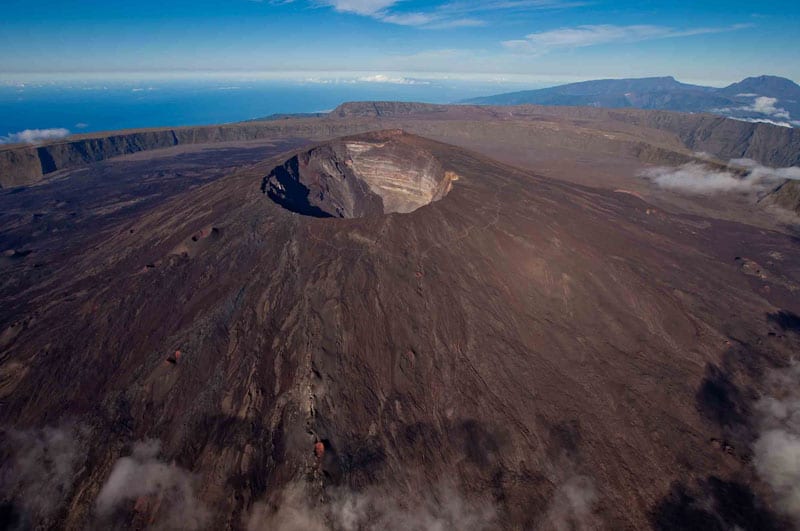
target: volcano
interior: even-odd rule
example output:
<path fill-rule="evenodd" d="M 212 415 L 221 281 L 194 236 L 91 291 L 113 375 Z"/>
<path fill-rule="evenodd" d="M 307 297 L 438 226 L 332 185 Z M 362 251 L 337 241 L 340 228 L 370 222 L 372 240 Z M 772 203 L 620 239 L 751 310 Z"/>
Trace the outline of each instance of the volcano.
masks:
<path fill-rule="evenodd" d="M 799 346 L 800 247 L 791 235 L 739 223 L 662 210 L 633 195 L 554 180 L 463 148 L 390 129 L 306 145 L 276 147 L 265 157 L 238 163 L 213 180 L 187 173 L 192 185 L 144 210 L 130 203 L 109 222 L 66 245 L 47 238 L 33 252 L 17 240 L 0 291 L 4 308 L 0 342 L 0 420 L 5 430 L 3 516 L 7 525 L 67 528 L 326 529 L 631 529 L 635 528 L 782 529 L 792 525 L 753 468 L 754 404 L 770 367 L 786 367 Z M 20 202 L 46 188 L 34 187 L 3 198 Z"/>

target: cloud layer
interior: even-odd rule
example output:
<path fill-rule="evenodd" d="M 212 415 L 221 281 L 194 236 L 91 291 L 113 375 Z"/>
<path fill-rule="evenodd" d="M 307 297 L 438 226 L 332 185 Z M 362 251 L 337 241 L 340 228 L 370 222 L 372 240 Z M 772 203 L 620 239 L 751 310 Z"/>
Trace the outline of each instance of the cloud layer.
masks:
<path fill-rule="evenodd" d="M 738 120 L 744 121 L 766 123 L 787 127 L 800 127 L 800 121 L 793 119 L 788 110 L 778 106 L 779 101 L 777 98 L 762 96 L 755 94 L 740 94 L 739 97 L 752 97 L 754 99 L 752 104 L 735 107 L 726 107 L 712 110 L 715 112 L 732 115 L 731 117 Z M 759 114 L 764 117 L 753 117 L 752 114 Z"/>
<path fill-rule="evenodd" d="M 62 128 L 52 128 L 50 129 L 28 129 L 15 133 L 10 134 L 4 137 L 0 137 L 0 144 L 23 143 L 31 144 L 49 140 L 54 140 L 66 137 L 70 134 L 69 130 Z"/>
<path fill-rule="evenodd" d="M 427 85 L 431 83 L 429 81 L 421 80 L 399 76 L 394 76 L 382 74 L 376 74 L 373 75 L 361 77 L 356 81 L 367 83 L 397 84 L 406 85 Z"/>
<path fill-rule="evenodd" d="M 701 163 L 688 163 L 678 167 L 657 167 L 644 170 L 639 175 L 662 188 L 704 195 L 726 192 L 739 192 L 762 191 L 786 179 L 800 179 L 800 167 L 776 168 L 765 167 L 749 159 L 734 159 L 729 162 L 729 167 L 739 171 L 718 170 Z"/>

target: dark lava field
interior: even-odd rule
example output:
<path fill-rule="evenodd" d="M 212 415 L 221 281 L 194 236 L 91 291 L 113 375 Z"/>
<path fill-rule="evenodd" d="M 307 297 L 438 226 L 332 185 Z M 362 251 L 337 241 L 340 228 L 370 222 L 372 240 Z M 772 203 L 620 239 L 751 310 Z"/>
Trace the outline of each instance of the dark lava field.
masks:
<path fill-rule="evenodd" d="M 799 520 L 791 474 L 792 444 L 798 444 L 796 355 L 800 350 L 800 242 L 796 213 L 774 205 L 773 188 L 726 195 L 693 195 L 659 187 L 639 175 L 648 168 L 706 164 L 722 172 L 730 159 L 748 158 L 770 167 L 792 166 L 799 160 L 797 131 L 715 117 L 664 112 L 532 107 L 483 108 L 387 104 L 348 104 L 326 116 L 173 131 L 134 132 L 0 150 L 0 394 L 0 527 L 12 529 L 189 529 L 306 530 L 409 529 L 792 529 Z"/>

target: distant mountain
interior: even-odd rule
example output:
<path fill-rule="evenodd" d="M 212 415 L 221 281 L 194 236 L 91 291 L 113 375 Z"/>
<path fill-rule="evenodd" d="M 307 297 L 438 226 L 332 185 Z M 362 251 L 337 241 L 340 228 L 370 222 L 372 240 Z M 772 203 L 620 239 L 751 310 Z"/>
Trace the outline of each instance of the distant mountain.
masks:
<path fill-rule="evenodd" d="M 800 86 L 788 79 L 774 76 L 751 77 L 723 88 L 719 88 L 681 83 L 672 76 L 647 78 L 594 80 L 535 90 L 508 93 L 466 100 L 461 103 L 485 105 L 515 105 L 526 104 L 655 109 L 688 112 L 708 112 L 748 121 L 765 121 L 787 126 L 800 127 Z"/>
<path fill-rule="evenodd" d="M 750 93 L 757 93 L 763 96 L 774 97 L 780 99 L 800 101 L 800 85 L 788 79 L 776 76 L 770 76 L 765 75 L 756 77 L 750 77 L 721 89 L 717 89 L 720 93 L 733 96 Z"/>

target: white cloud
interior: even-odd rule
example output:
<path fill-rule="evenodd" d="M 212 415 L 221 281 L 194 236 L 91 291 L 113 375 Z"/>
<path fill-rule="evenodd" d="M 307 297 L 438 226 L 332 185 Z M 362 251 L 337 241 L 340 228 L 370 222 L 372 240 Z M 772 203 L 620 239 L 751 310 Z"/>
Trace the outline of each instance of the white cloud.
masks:
<path fill-rule="evenodd" d="M 341 84 L 348 85 L 363 83 L 388 84 L 405 85 L 430 85 L 432 82 L 426 79 L 407 77 L 401 75 L 380 73 L 376 74 L 370 73 L 362 73 L 356 77 L 339 75 L 335 77 L 308 77 L 301 80 L 305 83 L 332 85 L 337 85 Z"/>
<path fill-rule="evenodd" d="M 54 140 L 66 137 L 70 134 L 69 130 L 62 128 L 53 128 L 49 129 L 28 129 L 15 133 L 10 134 L 4 137 L 0 137 L 0 144 L 21 143 L 26 143 L 30 144 L 50 140 Z"/>
<path fill-rule="evenodd" d="M 782 511 L 794 519 L 796 525 L 800 525 L 800 390 L 800 365 L 794 362 L 787 370 L 770 372 L 768 380 L 770 395 L 762 398 L 757 404 L 755 409 L 759 416 L 760 434 L 754 445 L 754 464 L 759 475 L 770 485 L 777 496 L 778 506 Z"/>
<path fill-rule="evenodd" d="M 374 75 L 366 76 L 358 78 L 358 82 L 391 84 L 410 85 L 427 85 L 431 83 L 428 81 L 396 76 L 391 76 L 383 74 L 376 74 Z"/>
<path fill-rule="evenodd" d="M 594 506 L 597 502 L 599 497 L 592 480 L 586 476 L 576 475 L 569 478 L 557 488 L 541 523 L 538 529 L 550 529 L 558 531 L 572 530 L 577 531 L 588 531 L 600 528 L 600 523 L 594 512 Z"/>
<path fill-rule="evenodd" d="M 765 118 L 742 118 L 738 117 L 730 116 L 730 118 L 736 120 L 745 122 L 756 123 L 764 123 L 777 126 L 789 128 L 796 127 L 800 127 L 800 121 L 788 122 L 782 122 L 769 119 Z M 715 110 L 715 112 L 721 112 L 716 110 Z"/>
<path fill-rule="evenodd" d="M 703 164 L 697 163 L 688 163 L 678 167 L 657 167 L 644 170 L 640 175 L 662 188 L 704 195 L 726 192 L 744 192 L 764 190 L 780 181 L 788 179 L 800 179 L 800 167 L 776 168 L 765 167 L 749 159 L 734 159 L 729 162 L 729 170 L 713 169 Z"/>
<path fill-rule="evenodd" d="M 780 180 L 790 179 L 793 180 L 800 180 L 800 167 L 796 167 L 772 168 L 761 165 L 752 159 L 743 158 L 729 160 L 729 165 L 735 168 L 741 168 L 747 170 L 749 175 L 763 179 Z"/>
<path fill-rule="evenodd" d="M 195 496 L 195 477 L 186 470 L 159 460 L 160 443 L 154 439 L 134 444 L 131 456 L 121 458 L 115 463 L 109 476 L 97 496 L 96 505 L 98 515 L 105 520 L 113 518 L 114 512 L 133 500 L 153 498 L 151 528 L 178 529 L 203 529 L 208 522 L 209 512 Z"/>
<path fill-rule="evenodd" d="M 479 2 L 455 1 L 443 4 L 438 8 L 442 11 L 465 13 L 485 12 L 494 11 L 521 11 L 542 10 L 559 9 L 584 6 L 587 2 L 577 0 L 488 0 Z"/>
<path fill-rule="evenodd" d="M 511 40 L 501 43 L 506 47 L 516 51 L 540 54 L 554 50 L 586 47 L 617 42 L 628 43 L 648 40 L 717 33 L 742 29 L 749 26 L 740 24 L 726 27 L 711 27 L 680 29 L 665 26 L 651 25 L 632 25 L 628 26 L 606 25 L 583 25 L 575 27 L 562 28 L 529 34 L 523 39 Z"/>
<path fill-rule="evenodd" d="M 572 7 L 584 5 L 581 0 L 492 0 L 485 2 L 471 2 L 457 1 L 444 3 L 425 11 L 398 11 L 394 9 L 404 0 L 317 0 L 317 4 L 329 6 L 340 12 L 368 16 L 387 23 L 406 26 L 412 26 L 427 29 L 439 29 L 482 26 L 486 24 L 485 20 L 469 15 L 476 14 L 486 14 L 497 11 L 526 11 Z"/>
<path fill-rule="evenodd" d="M 418 12 L 412 12 L 410 13 L 396 13 L 392 14 L 388 13 L 382 13 L 379 17 L 382 21 L 398 25 L 411 26 L 422 26 L 430 24 L 436 20 L 435 16 L 431 14 Z"/>
<path fill-rule="evenodd" d="M 0 492 L 12 496 L 15 502 L 24 512 L 25 517 L 31 520 L 33 524 L 39 524 L 62 508 L 72 493 L 72 488 L 86 457 L 87 448 L 86 444 L 90 434 L 86 428 L 78 425 L 67 424 L 57 427 L 46 427 L 42 429 L 20 430 L 13 429 L 0 431 L 0 452 L 6 458 L 0 467 Z"/>
<path fill-rule="evenodd" d="M 784 109 L 776 107 L 778 100 L 775 98 L 760 96 L 755 98 L 754 103 L 748 107 L 743 107 L 743 110 L 747 110 L 783 119 L 790 119 L 790 114 Z"/>
<path fill-rule="evenodd" d="M 324 0 L 320 3 L 333 7 L 337 11 L 369 16 L 374 16 L 378 15 L 399 2 L 399 0 Z"/>
<path fill-rule="evenodd" d="M 497 528 L 496 508 L 489 503 L 464 499 L 455 489 L 442 486 L 435 488 L 433 492 L 402 496 L 392 495 L 373 489 L 362 492 L 353 492 L 343 488 L 327 491 L 327 500 L 323 504 L 303 483 L 293 483 L 282 492 L 276 510 L 263 503 L 255 504 L 246 523 L 247 531 L 325 531 L 331 529 L 354 531 L 362 529 L 393 531 L 417 530 L 436 531 L 448 529 L 456 529 L 466 531 L 486 531 Z"/>
<path fill-rule="evenodd" d="M 711 112 L 722 114 L 741 121 L 768 123 L 771 124 L 786 127 L 800 127 L 800 121 L 796 120 L 792 120 L 790 113 L 785 109 L 777 106 L 778 102 L 777 98 L 762 96 L 755 94 L 740 94 L 736 96 L 747 97 L 754 97 L 753 104 L 734 107 L 727 107 L 712 109 Z M 737 116 L 743 113 L 754 113 L 763 115 L 765 118 L 757 118 L 750 116 Z"/>
<path fill-rule="evenodd" d="M 383 14 L 379 17 L 383 22 L 392 23 L 398 25 L 422 27 L 428 29 L 439 29 L 463 27 L 476 27 L 486 24 L 481 20 L 473 18 L 449 18 L 441 13 L 433 13 L 413 12 L 411 13 Z"/>

